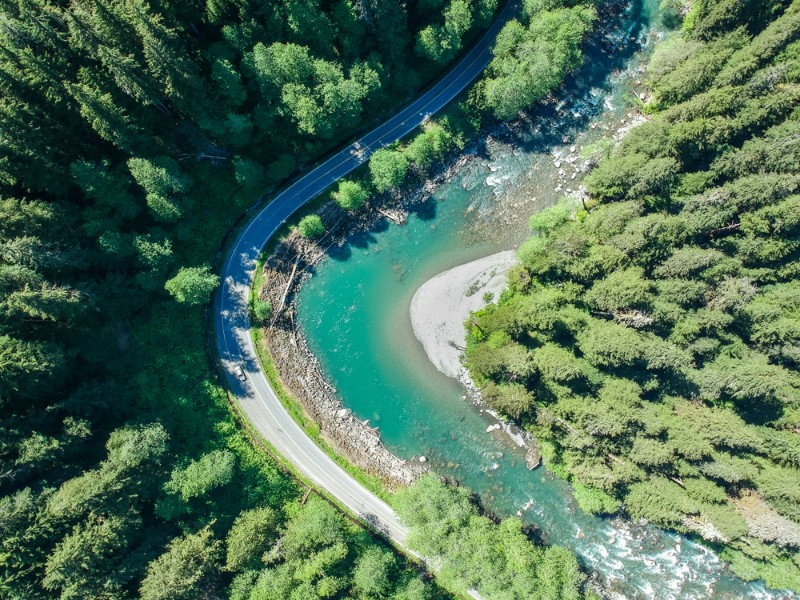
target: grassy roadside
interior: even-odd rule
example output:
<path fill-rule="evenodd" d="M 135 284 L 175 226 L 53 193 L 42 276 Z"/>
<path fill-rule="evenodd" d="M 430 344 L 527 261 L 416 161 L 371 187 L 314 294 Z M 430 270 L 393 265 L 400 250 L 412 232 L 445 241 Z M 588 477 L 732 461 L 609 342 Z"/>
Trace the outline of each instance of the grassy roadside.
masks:
<path fill-rule="evenodd" d="M 389 502 L 391 494 L 380 478 L 351 463 L 335 452 L 322 435 L 319 424 L 308 415 L 300 401 L 285 386 L 276 367 L 273 362 L 266 345 L 263 330 L 259 327 L 253 327 L 251 330 L 257 357 L 268 381 L 284 407 L 295 421 L 312 440 L 333 460 L 367 489 L 383 500 Z M 249 306 L 252 307 L 257 292 L 263 284 L 263 264 L 269 255 L 266 251 L 261 254 L 257 263 L 253 284 L 250 293 Z"/>

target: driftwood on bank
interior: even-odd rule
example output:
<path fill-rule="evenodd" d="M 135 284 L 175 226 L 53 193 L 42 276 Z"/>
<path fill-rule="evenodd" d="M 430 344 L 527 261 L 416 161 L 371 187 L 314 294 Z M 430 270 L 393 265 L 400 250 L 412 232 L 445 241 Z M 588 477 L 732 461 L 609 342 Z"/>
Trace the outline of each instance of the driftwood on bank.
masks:
<path fill-rule="evenodd" d="M 290 275 L 282 296 L 280 305 L 276 313 L 281 313 L 285 306 L 287 295 L 288 295 L 297 272 L 297 268 L 302 256 L 298 251 L 298 253 L 292 269 L 291 275 Z"/>
<path fill-rule="evenodd" d="M 396 223 L 402 225 L 407 222 L 407 213 L 402 211 L 394 210 L 385 210 L 381 208 L 376 208 L 377 212 Z"/>

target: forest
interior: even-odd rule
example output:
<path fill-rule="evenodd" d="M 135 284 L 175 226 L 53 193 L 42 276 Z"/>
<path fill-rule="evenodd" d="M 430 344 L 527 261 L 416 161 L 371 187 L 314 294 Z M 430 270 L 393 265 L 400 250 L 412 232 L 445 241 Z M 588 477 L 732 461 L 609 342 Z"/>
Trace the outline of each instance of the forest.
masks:
<path fill-rule="evenodd" d="M 519 248 L 517 264 L 501 297 L 468 319 L 467 363 L 488 404 L 526 426 L 540 441 L 546 468 L 570 481 L 584 511 L 604 515 L 623 514 L 689 535 L 718 550 L 736 574 L 746 580 L 762 579 L 769 587 L 800 592 L 800 350 L 800 108 L 800 1 L 696 0 L 679 30 L 657 47 L 646 76 L 654 95 L 640 107 L 649 117 L 613 148 L 591 148 L 587 155 L 597 165 L 586 179 L 588 198 L 564 200 L 529 219 L 533 235 Z"/>
<path fill-rule="evenodd" d="M 449 598 L 452 594 L 295 480 L 253 442 L 232 411 L 210 360 L 204 307 L 219 281 L 212 266 L 228 232 L 254 203 L 397 106 L 437 76 L 494 17 L 497 0 L 289 0 L 269 2 L 246 0 L 72 0 L 0 0 L 0 479 L 0 597 L 13 599 L 60 598 Z M 427 169 L 455 146 L 444 142 L 477 130 L 483 113 L 506 116 L 543 97 L 580 61 L 579 43 L 591 25 L 593 12 L 575 2 L 527 0 L 520 22 L 512 24 L 487 78 L 452 118 L 431 126 L 401 149 L 377 154 L 365 184 L 343 182 L 336 193 L 340 204 L 353 211 L 371 194 L 404 183 L 408 164 Z M 564 551 L 543 551 L 508 524 L 495 535 L 511 538 L 527 561 L 543 559 L 552 568 Z M 571 559 L 565 563 L 564 597 L 573 598 L 582 580 Z M 525 68 L 526 44 L 547 57 Z M 461 525 L 472 519 L 478 509 L 462 507 Z M 441 492 L 442 501 L 462 502 Z"/>
<path fill-rule="evenodd" d="M 233 419 L 206 352 L 207 336 L 201 308 L 216 283 L 209 267 L 226 231 L 257 198 L 431 79 L 442 66 L 415 53 L 415 40 L 422 31 L 443 26 L 440 1 L 407 7 L 394 2 L 252 2 L 231 0 L 142 2 L 19 0 L 0 3 L 0 145 L 0 411 L 0 596 L 7 598 L 103 598 L 290 597 L 360 597 L 435 598 L 444 592 L 419 578 L 409 564 L 313 495 L 304 502 L 304 490 L 252 444 Z M 494 3 L 482 4 L 447 41 L 455 49 L 492 17 Z"/>

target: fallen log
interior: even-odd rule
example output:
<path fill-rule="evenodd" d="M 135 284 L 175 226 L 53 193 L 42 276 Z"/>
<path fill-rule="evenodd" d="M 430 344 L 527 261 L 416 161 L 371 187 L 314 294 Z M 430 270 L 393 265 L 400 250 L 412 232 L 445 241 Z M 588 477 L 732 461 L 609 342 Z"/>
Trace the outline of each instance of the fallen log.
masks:
<path fill-rule="evenodd" d="M 400 225 L 406 224 L 406 218 L 404 214 L 400 213 L 391 214 L 391 213 L 380 208 L 376 208 L 378 212 L 394 222 Z"/>
<path fill-rule="evenodd" d="M 280 313 L 284 309 L 289 291 L 294 280 L 297 270 L 301 255 L 298 253 L 290 276 L 281 299 L 280 306 L 276 312 L 276 315 Z"/>

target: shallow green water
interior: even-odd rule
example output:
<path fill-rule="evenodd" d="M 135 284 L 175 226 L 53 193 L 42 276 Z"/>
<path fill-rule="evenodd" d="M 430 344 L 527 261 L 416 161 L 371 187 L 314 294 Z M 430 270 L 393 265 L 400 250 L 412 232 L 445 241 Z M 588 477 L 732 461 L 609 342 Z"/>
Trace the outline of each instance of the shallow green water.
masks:
<path fill-rule="evenodd" d="M 679 536 L 667 534 L 652 527 L 600 519 L 584 514 L 573 502 L 568 485 L 543 470 L 527 471 L 523 454 L 504 432 L 485 432 L 497 420 L 465 402 L 460 384 L 436 371 L 410 330 L 409 307 L 413 293 L 429 278 L 452 267 L 515 245 L 526 238 L 525 220 L 532 211 L 555 202 L 567 187 L 576 188 L 580 178 L 570 179 L 558 191 L 558 161 L 569 153 L 572 144 L 580 147 L 607 135 L 627 117 L 626 102 L 638 77 L 644 53 L 632 54 L 632 49 L 647 39 L 647 30 L 658 33 L 660 25 L 649 23 L 659 0 L 645 0 L 603 44 L 612 54 L 593 48 L 587 65 L 561 95 L 568 103 L 554 103 L 542 109 L 521 132 L 502 132 L 486 143 L 449 184 L 442 186 L 431 200 L 417 206 L 405 226 L 381 223 L 369 232 L 352 236 L 347 245 L 332 252 L 298 296 L 298 318 L 311 346 L 345 405 L 380 429 L 383 441 L 401 457 L 426 456 L 438 472 L 451 475 L 478 493 L 486 506 L 502 516 L 522 512 L 524 520 L 538 527 L 545 542 L 561 544 L 575 551 L 587 567 L 599 574 L 607 590 L 631 598 L 707 598 L 784 597 L 731 576 L 712 552 Z"/>

